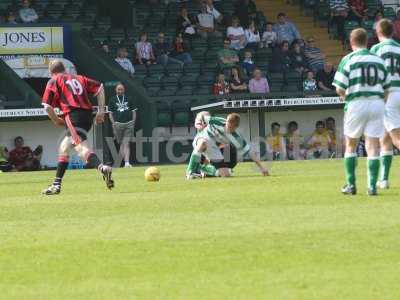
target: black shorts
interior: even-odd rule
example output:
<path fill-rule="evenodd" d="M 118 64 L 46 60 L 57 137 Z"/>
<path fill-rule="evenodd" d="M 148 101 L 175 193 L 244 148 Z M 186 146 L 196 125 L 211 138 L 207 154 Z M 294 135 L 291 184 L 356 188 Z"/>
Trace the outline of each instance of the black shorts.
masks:
<path fill-rule="evenodd" d="M 92 110 L 78 109 L 73 109 L 70 113 L 65 116 L 65 121 L 67 126 L 68 132 L 68 136 L 71 136 L 75 145 L 79 145 L 83 141 L 87 140 L 87 133 L 91 130 L 93 123 L 93 115 Z"/>
<path fill-rule="evenodd" d="M 228 168 L 233 169 L 237 164 L 237 151 L 235 147 L 231 144 L 229 146 L 225 146 L 225 147 L 221 149 L 221 153 L 222 153 L 224 157 L 224 161 L 211 161 L 210 163 L 217 169 L 224 168 Z"/>

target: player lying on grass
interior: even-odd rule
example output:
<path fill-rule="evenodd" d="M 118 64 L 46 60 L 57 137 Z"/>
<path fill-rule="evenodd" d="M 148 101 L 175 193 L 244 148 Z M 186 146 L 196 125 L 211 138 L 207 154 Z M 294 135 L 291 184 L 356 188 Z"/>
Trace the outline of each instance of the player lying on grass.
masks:
<path fill-rule="evenodd" d="M 392 22 L 387 19 L 381 19 L 376 26 L 376 33 L 380 42 L 371 48 L 371 52 L 379 56 L 385 61 L 385 65 L 390 77 L 390 84 L 388 97 L 385 106 L 384 124 L 386 131 L 384 137 L 380 140 L 381 148 L 380 158 L 381 160 L 381 176 L 378 182 L 378 187 L 385 189 L 389 188 L 389 175 L 393 154 L 393 144 L 400 150 L 400 44 L 393 40 L 394 27 Z"/>
<path fill-rule="evenodd" d="M 61 183 L 69 162 L 69 153 L 73 148 L 83 160 L 86 161 L 86 166 L 90 168 L 96 168 L 102 174 L 108 188 L 110 189 L 114 187 L 114 182 L 112 179 L 112 168 L 102 164 L 99 158 L 91 149 L 87 141 L 87 133 L 91 128 L 93 123 L 92 106 L 87 95 L 90 94 L 96 96 L 98 101 L 98 111 L 95 118 L 97 124 L 104 122 L 104 118 L 105 96 L 102 84 L 92 79 L 83 76 L 67 74 L 63 63 L 59 60 L 53 60 L 49 65 L 49 71 L 52 77 L 47 84 L 43 99 L 43 104 L 50 119 L 57 126 L 66 126 L 68 132 L 59 146 L 59 159 L 55 178 L 53 184 L 42 192 L 46 195 L 52 195 L 61 193 Z M 64 115 L 60 117 L 55 113 L 54 108 L 60 108 Z"/>
<path fill-rule="evenodd" d="M 193 145 L 194 149 L 191 155 L 186 174 L 187 179 L 191 179 L 203 177 L 202 173 L 208 176 L 230 177 L 231 173 L 231 169 L 235 167 L 237 163 L 237 155 L 243 156 L 248 155 L 254 161 L 264 176 L 269 175 L 267 170 L 261 163 L 256 154 L 252 151 L 250 146 L 242 136 L 237 131 L 240 124 L 240 116 L 235 113 L 229 114 L 227 119 L 216 117 L 212 117 L 206 112 L 201 112 L 196 118 L 196 128 L 199 130 L 194 140 Z M 202 155 L 204 158 L 203 165 L 201 162 Z"/>
<path fill-rule="evenodd" d="M 340 63 L 337 71 L 335 75 L 333 84 L 336 88 L 338 95 L 345 100 L 344 133 L 346 141 L 344 162 L 345 161 L 346 184 L 342 189 L 342 193 L 353 195 L 357 193 L 356 184 L 356 175 L 357 155 L 356 151 L 359 138 L 364 134 L 366 143 L 368 171 L 368 195 L 377 195 L 376 186 L 379 173 L 379 139 L 383 137 L 385 131 L 383 122 L 384 116 L 385 106 L 384 102 L 385 94 L 390 85 L 389 77 L 383 60 L 376 55 L 371 53 L 367 48 L 368 34 L 363 28 L 357 28 L 350 33 L 350 44 L 353 52 L 345 56 Z"/>

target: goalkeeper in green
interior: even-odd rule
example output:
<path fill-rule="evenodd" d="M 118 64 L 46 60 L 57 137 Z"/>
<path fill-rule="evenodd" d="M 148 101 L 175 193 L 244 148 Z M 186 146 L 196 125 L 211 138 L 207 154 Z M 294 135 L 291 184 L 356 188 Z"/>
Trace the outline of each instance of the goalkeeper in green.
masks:
<path fill-rule="evenodd" d="M 218 117 L 211 117 L 208 112 L 201 112 L 196 116 L 195 127 L 199 130 L 193 142 L 193 150 L 186 173 L 187 179 L 193 179 L 206 176 L 229 177 L 231 174 L 231 170 L 237 165 L 237 155 L 243 157 L 247 155 L 254 161 L 264 176 L 269 175 L 268 171 L 261 163 L 256 154 L 252 151 L 250 146 L 247 142 L 237 131 L 240 124 L 240 116 L 235 113 L 229 114 L 226 119 Z"/>

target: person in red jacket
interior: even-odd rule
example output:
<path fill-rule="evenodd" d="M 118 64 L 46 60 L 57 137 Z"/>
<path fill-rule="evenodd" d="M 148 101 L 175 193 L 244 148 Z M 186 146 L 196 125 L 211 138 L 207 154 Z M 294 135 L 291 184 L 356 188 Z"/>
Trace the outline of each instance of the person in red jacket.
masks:
<path fill-rule="evenodd" d="M 230 93 L 230 88 L 229 83 L 225 81 L 225 75 L 222 73 L 217 76 L 217 81 L 214 83 L 213 88 L 213 94 L 217 96 L 226 95 Z"/>

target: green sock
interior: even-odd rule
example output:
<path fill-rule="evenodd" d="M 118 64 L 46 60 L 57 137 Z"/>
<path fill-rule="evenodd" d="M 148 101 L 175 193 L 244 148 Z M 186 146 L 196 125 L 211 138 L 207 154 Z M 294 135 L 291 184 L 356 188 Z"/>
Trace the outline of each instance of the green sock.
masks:
<path fill-rule="evenodd" d="M 346 154 L 345 157 L 344 162 L 345 168 L 345 172 L 347 184 L 356 186 L 355 185 L 356 183 L 355 168 L 356 170 L 357 160 L 357 155 L 354 153 L 350 153 L 352 154 Z"/>
<path fill-rule="evenodd" d="M 193 152 L 192 152 L 189 163 L 187 168 L 187 172 L 188 174 L 193 173 L 198 173 L 200 168 L 200 164 L 201 156 L 199 153 Z"/>
<path fill-rule="evenodd" d="M 217 175 L 217 170 L 214 166 L 210 164 L 205 164 L 207 165 L 201 165 L 200 170 L 208 176 L 212 177 L 216 177 Z"/>
<path fill-rule="evenodd" d="M 381 169 L 381 173 L 380 180 L 386 180 L 386 182 L 389 178 L 389 174 L 392 162 L 393 154 L 393 152 L 392 151 L 388 152 L 390 151 L 382 153 L 381 152 L 380 161 Z"/>
<path fill-rule="evenodd" d="M 376 184 L 378 179 L 380 162 L 378 157 L 370 157 L 372 158 L 368 158 L 367 162 L 368 166 L 368 187 L 374 189 L 376 188 Z"/>

